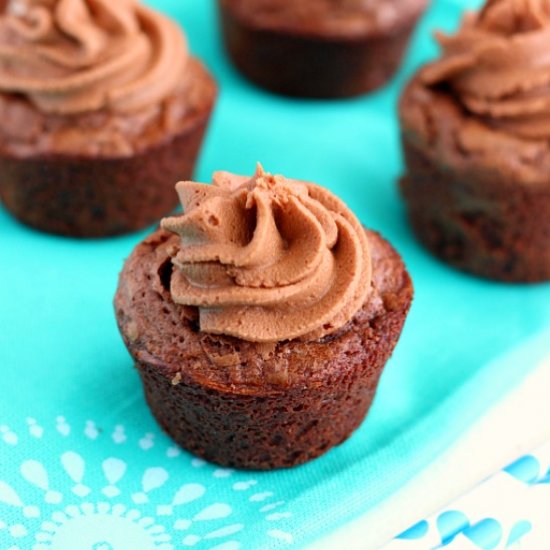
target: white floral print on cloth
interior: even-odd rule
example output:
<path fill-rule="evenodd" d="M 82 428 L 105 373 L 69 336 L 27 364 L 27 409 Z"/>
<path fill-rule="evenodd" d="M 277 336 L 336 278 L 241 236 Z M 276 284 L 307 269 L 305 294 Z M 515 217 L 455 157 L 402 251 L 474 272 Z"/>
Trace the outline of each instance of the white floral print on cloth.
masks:
<path fill-rule="evenodd" d="M 284 527 L 285 520 L 291 516 L 284 501 L 277 499 L 275 492 L 264 487 L 251 475 L 213 466 L 180 450 L 160 433 L 129 434 L 124 425 L 100 426 L 90 420 L 73 424 L 61 415 L 44 423 L 29 417 L 17 425 L 0 425 L 0 549 L 16 550 L 170 550 L 189 547 L 213 550 L 239 550 L 252 535 L 261 544 L 262 536 L 267 547 L 270 541 L 291 545 L 294 537 Z"/>

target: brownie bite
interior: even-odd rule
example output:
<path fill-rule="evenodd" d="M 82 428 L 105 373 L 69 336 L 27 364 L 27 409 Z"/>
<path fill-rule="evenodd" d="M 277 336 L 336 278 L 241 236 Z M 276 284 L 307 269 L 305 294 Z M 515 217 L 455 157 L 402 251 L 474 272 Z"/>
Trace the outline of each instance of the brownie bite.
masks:
<path fill-rule="evenodd" d="M 175 22 L 135 1 L 123 0 L 106 4 L 82 0 L 77 6 L 58 0 L 11 0 L 0 20 L 0 198 L 7 209 L 22 222 L 40 230 L 74 237 L 98 237 L 119 234 L 143 228 L 171 212 L 177 205 L 170 182 L 191 177 L 217 93 L 216 84 L 204 66 L 189 54 L 185 36 Z"/>
<path fill-rule="evenodd" d="M 136 247 L 122 270 L 115 299 L 116 318 L 124 340 L 134 360 L 144 386 L 146 400 L 160 425 L 184 448 L 205 459 L 226 466 L 261 470 L 294 466 L 317 457 L 347 439 L 361 423 L 373 400 L 380 375 L 399 338 L 413 295 L 411 280 L 399 255 L 380 235 L 364 229 L 345 205 L 330 192 L 313 184 L 272 176 L 259 170 L 252 179 L 217 172 L 212 186 L 188 182 L 177 184 L 185 214 L 162 221 L 162 227 Z"/>
<path fill-rule="evenodd" d="M 220 19 L 226 48 L 230 58 L 241 73 L 259 86 L 283 95 L 314 98 L 339 98 L 359 95 L 383 86 L 397 70 L 416 24 L 428 4 L 427 0 L 218 0 Z"/>
<path fill-rule="evenodd" d="M 550 47 L 550 4 L 545 1 L 492 0 L 480 12 L 467 14 L 459 31 L 453 36 L 437 35 L 443 51 L 441 58 L 421 69 L 405 90 L 400 103 L 400 114 L 406 170 L 400 185 L 411 224 L 420 241 L 437 256 L 457 268 L 484 277 L 507 282 L 533 282 L 550 280 L 550 64 L 544 61 L 544 50 Z"/>

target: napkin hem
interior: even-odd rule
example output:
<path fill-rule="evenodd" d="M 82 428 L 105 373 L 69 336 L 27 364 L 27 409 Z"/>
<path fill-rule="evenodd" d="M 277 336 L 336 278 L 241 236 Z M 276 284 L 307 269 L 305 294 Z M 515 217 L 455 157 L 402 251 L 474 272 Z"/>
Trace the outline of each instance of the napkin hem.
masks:
<path fill-rule="evenodd" d="M 347 550 L 366 550 L 379 548 L 391 539 L 465 492 L 524 452 L 528 451 L 550 437 L 550 426 L 541 433 L 539 420 L 541 413 L 550 416 L 550 406 L 546 389 L 550 384 L 550 355 L 541 360 L 536 361 L 536 365 L 516 389 L 506 392 L 503 398 L 488 409 L 485 415 L 466 430 L 455 443 L 448 447 L 419 473 L 405 483 L 402 489 L 385 499 L 372 509 L 347 523 L 330 534 L 305 547 L 314 550 L 328 550 L 335 547 L 335 543 L 346 546 Z M 523 345 L 505 356 L 513 358 L 523 353 L 525 346 Z M 546 341 L 550 334 L 546 332 L 535 339 Z M 475 452 L 476 462 L 471 464 L 471 454 Z M 470 463 L 471 467 L 464 472 L 464 463 Z"/>

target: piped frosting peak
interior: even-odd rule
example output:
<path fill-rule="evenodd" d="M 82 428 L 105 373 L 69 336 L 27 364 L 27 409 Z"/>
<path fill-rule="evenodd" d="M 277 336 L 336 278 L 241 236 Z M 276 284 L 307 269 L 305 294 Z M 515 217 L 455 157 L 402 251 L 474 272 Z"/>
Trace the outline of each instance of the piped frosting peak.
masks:
<path fill-rule="evenodd" d="M 188 57 L 185 37 L 174 22 L 134 0 L 10 0 L 6 12 L 0 16 L 0 92 L 24 94 L 42 112 L 68 114 L 107 109 L 113 111 L 135 111 L 159 102 L 175 90 Z"/>
<path fill-rule="evenodd" d="M 546 0 L 489 0 L 480 12 L 467 14 L 459 31 L 453 36 L 437 35 L 443 51 L 442 58 L 428 66 L 422 73 L 423 80 L 427 85 L 447 84 L 453 91 L 466 110 L 491 126 L 525 138 L 550 138 L 550 2 Z"/>
<path fill-rule="evenodd" d="M 182 239 L 173 259 L 174 268 L 171 280 L 171 294 L 176 303 L 198 307 L 201 330 L 209 333 L 224 334 L 255 342 L 274 342 L 292 339 L 318 339 L 339 329 L 351 319 L 364 303 L 370 290 L 371 260 L 366 234 L 360 223 L 346 205 L 327 190 L 316 185 L 269 174 L 260 167 L 252 178 L 220 172 L 215 174 L 212 185 L 189 182 L 178 183 L 177 189 L 185 214 L 162 220 L 162 227 L 179 235 Z"/>

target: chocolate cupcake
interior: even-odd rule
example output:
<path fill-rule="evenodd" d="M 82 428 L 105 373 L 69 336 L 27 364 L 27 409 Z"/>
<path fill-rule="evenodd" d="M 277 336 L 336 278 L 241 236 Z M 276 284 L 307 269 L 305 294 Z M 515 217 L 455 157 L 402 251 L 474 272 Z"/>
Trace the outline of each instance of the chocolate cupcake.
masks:
<path fill-rule="evenodd" d="M 400 106 L 400 114 L 407 172 L 400 184 L 412 225 L 419 239 L 435 254 L 455 267 L 484 277 L 511 282 L 532 282 L 550 280 L 550 64 L 545 58 L 545 52 L 550 46 L 550 5 L 547 1 L 491 0 L 480 12 L 467 14 L 459 31 L 453 36 L 437 35 L 443 51 L 442 58 L 426 66 L 415 76 L 403 95 Z"/>
<path fill-rule="evenodd" d="M 157 421 L 179 444 L 199 456 L 222 465 L 250 469 L 268 469 L 294 466 L 314 458 L 347 439 L 362 421 L 371 404 L 381 373 L 397 342 L 413 296 L 411 281 L 397 252 L 376 233 L 364 229 L 347 207 L 327 190 L 313 184 L 269 175 L 260 169 L 252 179 L 225 173 L 215 173 L 213 186 L 183 181 L 177 187 L 185 215 L 163 220 L 162 227 L 137 246 L 123 268 L 115 300 L 117 323 L 143 381 L 147 401 Z"/>
<path fill-rule="evenodd" d="M 174 22 L 133 0 L 100 1 L 80 0 L 10 0 L 5 13 L 0 17 L 0 197 L 6 208 L 22 222 L 41 230 L 70 236 L 95 237 L 118 234 L 143 228 L 171 212 L 176 205 L 172 185 L 167 183 L 191 176 L 216 95 L 216 85 L 204 66 L 189 54 L 185 37 Z"/>
<path fill-rule="evenodd" d="M 265 88 L 284 95 L 315 98 L 339 98 L 359 95 L 380 87 L 390 79 L 398 68 L 416 23 L 428 4 L 427 0 L 218 0 L 223 35 L 228 53 L 237 68 L 252 81 Z"/>

